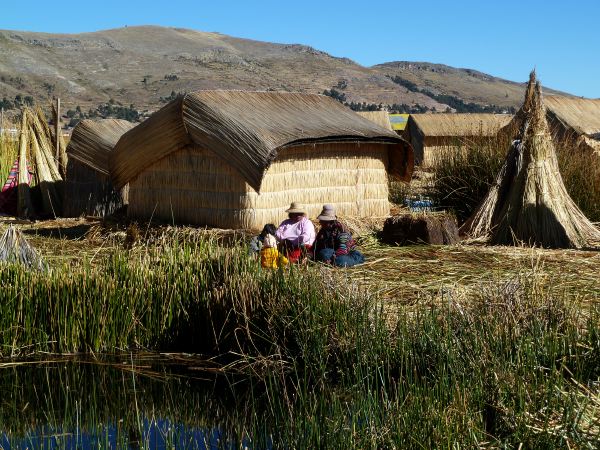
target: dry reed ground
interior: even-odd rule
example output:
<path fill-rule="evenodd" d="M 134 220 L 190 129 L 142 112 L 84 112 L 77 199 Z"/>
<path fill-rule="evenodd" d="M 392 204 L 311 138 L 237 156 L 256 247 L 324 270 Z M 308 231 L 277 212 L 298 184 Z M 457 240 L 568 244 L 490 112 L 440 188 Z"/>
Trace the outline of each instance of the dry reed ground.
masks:
<path fill-rule="evenodd" d="M 504 293 L 508 294 L 524 284 L 533 285 L 536 293 L 547 297 L 564 298 L 572 302 L 587 305 L 600 301 L 600 250 L 550 250 L 538 248 L 489 246 L 475 244 L 450 246 L 418 246 L 396 247 L 381 244 L 375 237 L 374 231 L 380 228 L 380 219 L 368 221 L 347 220 L 348 224 L 358 238 L 359 244 L 367 259 L 366 264 L 348 269 L 332 269 L 320 267 L 334 283 L 350 283 L 379 295 L 393 312 L 394 306 L 417 305 L 427 306 L 441 302 L 467 303 L 470 299 L 480 298 L 486 293 L 493 293 L 496 298 Z M 85 261 L 98 265 L 117 248 L 123 248 L 126 237 L 125 227 L 121 224 L 102 224 L 97 220 L 75 219 L 60 219 L 20 225 L 30 242 L 42 255 L 50 266 L 66 262 L 75 266 Z M 243 233 L 229 230 L 205 230 L 193 228 L 147 227 L 139 225 L 141 240 L 131 251 L 144 252 L 144 242 L 155 242 L 163 236 L 211 233 L 229 241 L 245 237 Z M 0 232 L 4 232 L 7 220 L 1 219 Z"/>

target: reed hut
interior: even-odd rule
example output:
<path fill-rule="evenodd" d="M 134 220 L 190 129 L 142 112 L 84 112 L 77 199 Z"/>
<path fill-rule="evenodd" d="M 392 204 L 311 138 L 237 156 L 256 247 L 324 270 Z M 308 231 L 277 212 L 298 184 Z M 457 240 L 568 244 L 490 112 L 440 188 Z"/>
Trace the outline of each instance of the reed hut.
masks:
<path fill-rule="evenodd" d="M 427 113 L 425 114 L 413 114 L 409 116 L 404 136 L 411 144 L 415 153 L 415 163 L 425 167 L 430 167 L 435 165 L 440 156 L 446 152 L 455 152 L 466 146 L 489 142 L 490 138 L 495 137 L 498 131 L 512 120 L 512 115 L 496 114 L 463 114 L 441 113 Z"/>
<path fill-rule="evenodd" d="M 392 125 L 387 111 L 361 111 L 356 113 L 365 118 L 371 121 L 388 130 L 393 131 Z"/>
<path fill-rule="evenodd" d="M 576 149 L 600 154 L 600 99 L 591 99 L 561 96 L 546 96 L 544 100 L 547 120 L 556 145 L 565 148 Z M 518 131 L 523 120 L 516 116 L 500 133 L 511 133 L 512 138 Z"/>
<path fill-rule="evenodd" d="M 124 133 L 132 128 L 134 124 L 124 120 L 110 119 L 102 120 L 84 120 L 78 123 L 74 129 L 67 150 L 68 159 L 63 204 L 63 216 L 68 217 L 77 217 L 83 215 L 89 215 L 102 217 L 113 213 L 118 209 L 127 204 L 127 185 L 118 190 L 113 187 L 109 174 L 109 155 L 119 139 Z"/>
<path fill-rule="evenodd" d="M 515 139 L 511 145 L 504 164 L 497 176 L 494 184 L 482 202 L 469 220 L 463 224 L 460 231 L 474 238 L 482 238 L 493 244 L 508 245 L 523 243 L 551 248 L 578 248 L 594 246 L 600 244 L 600 230 L 589 221 L 569 196 L 559 171 L 558 162 L 553 139 L 547 119 L 547 112 L 542 99 L 541 86 L 535 79 L 535 72 L 532 72 L 522 108 L 516 113 L 520 125 Z"/>
<path fill-rule="evenodd" d="M 409 181 L 412 173 L 413 163 L 411 146 L 394 133 L 356 114 L 333 99 L 324 96 L 294 93 L 226 91 L 198 91 L 175 100 L 120 138 L 110 158 L 111 173 L 115 186 L 119 188 L 129 183 L 128 215 L 135 218 L 155 218 L 174 223 L 186 223 L 213 227 L 259 229 L 266 223 L 277 223 L 285 217 L 285 210 L 293 200 L 303 203 L 311 217 L 316 216 L 324 203 L 334 203 L 341 215 L 363 217 L 389 215 L 388 175 Z"/>

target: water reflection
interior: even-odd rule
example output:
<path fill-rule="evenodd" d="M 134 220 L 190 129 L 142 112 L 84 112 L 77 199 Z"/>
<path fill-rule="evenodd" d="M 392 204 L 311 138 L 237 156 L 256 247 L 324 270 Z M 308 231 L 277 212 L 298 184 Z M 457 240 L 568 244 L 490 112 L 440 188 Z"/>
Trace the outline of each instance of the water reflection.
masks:
<path fill-rule="evenodd" d="M 78 429 L 53 430 L 48 427 L 32 430 L 25 436 L 20 438 L 9 437 L 5 432 L 0 439 L 0 447 L 7 450 L 12 449 L 53 449 L 82 450 L 103 448 L 104 449 L 167 449 L 207 449 L 238 448 L 235 443 L 227 440 L 221 431 L 217 429 L 200 429 L 186 426 L 182 424 L 176 424 L 164 419 L 152 420 L 144 419 L 142 423 L 141 434 L 136 430 L 124 430 L 118 425 L 113 424 L 93 431 Z M 247 447 L 247 442 L 241 445 Z"/>
<path fill-rule="evenodd" d="M 61 358 L 43 361 L 13 362 L 0 364 L 0 448 L 5 449 L 94 449 L 101 448 L 200 449 L 254 447 L 247 425 L 252 409 L 247 401 L 251 385 L 247 380 L 233 380 L 220 374 L 218 369 L 202 360 L 183 355 L 121 355 L 94 360 L 83 358 Z"/>

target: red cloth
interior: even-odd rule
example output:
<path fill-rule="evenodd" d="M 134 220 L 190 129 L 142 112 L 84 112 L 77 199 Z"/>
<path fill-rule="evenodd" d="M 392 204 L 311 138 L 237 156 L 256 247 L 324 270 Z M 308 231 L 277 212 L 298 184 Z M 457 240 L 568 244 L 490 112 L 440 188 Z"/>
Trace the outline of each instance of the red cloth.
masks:
<path fill-rule="evenodd" d="M 312 248 L 311 244 L 301 247 L 284 247 L 281 252 L 286 256 L 290 263 L 296 263 L 301 262 L 302 259 L 306 257 Z"/>
<path fill-rule="evenodd" d="M 19 160 L 16 159 L 11 169 L 8 177 L 0 193 L 0 212 L 6 214 L 13 215 L 17 215 L 17 204 L 18 200 L 17 189 L 19 182 L 18 178 L 19 166 Z M 27 184 L 31 184 L 32 174 L 28 164 L 28 177 Z"/>

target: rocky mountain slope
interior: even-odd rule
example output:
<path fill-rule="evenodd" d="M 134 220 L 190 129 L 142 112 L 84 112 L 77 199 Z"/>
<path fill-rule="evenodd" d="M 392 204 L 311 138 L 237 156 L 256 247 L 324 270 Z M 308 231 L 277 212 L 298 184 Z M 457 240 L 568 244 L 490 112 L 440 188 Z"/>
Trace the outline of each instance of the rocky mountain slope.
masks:
<path fill-rule="evenodd" d="M 493 104 L 502 107 L 517 107 L 521 100 L 524 84 L 507 81 L 474 71 L 426 63 L 393 62 L 371 67 L 364 67 L 346 58 L 338 58 L 308 46 L 296 44 L 276 44 L 232 37 L 220 34 L 181 29 L 150 26 L 141 26 L 78 34 L 53 34 L 0 30 L 0 97 L 12 103 L 17 96 L 19 101 L 43 103 L 58 95 L 67 109 L 79 106 L 85 111 L 109 100 L 141 110 L 156 110 L 175 93 L 204 89 L 222 89 L 281 90 L 320 93 L 327 90 L 349 103 L 404 105 L 412 108 L 416 105 L 440 111 L 448 109 L 448 100 L 438 95 L 445 94 L 479 105 Z"/>

